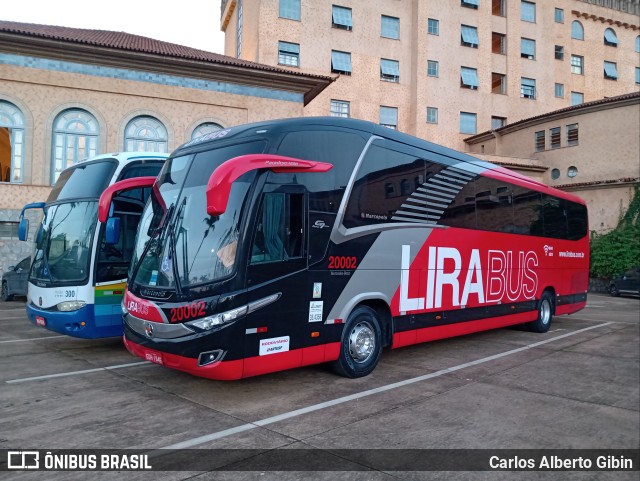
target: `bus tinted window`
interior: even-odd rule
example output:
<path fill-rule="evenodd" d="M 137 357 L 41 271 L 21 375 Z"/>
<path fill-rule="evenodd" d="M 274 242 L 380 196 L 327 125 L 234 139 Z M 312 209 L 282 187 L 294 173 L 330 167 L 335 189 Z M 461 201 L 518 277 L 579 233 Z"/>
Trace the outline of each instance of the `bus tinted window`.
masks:
<path fill-rule="evenodd" d="M 499 232 L 515 232 L 514 216 L 512 204 L 512 195 L 510 186 L 494 179 L 483 177 L 479 177 L 475 183 L 476 221 L 478 229 Z"/>
<path fill-rule="evenodd" d="M 302 174 L 296 174 L 297 181 L 304 185 L 311 194 L 309 201 L 311 210 L 336 213 L 338 209 L 345 188 L 350 178 L 357 161 L 365 145 L 365 139 L 356 134 L 329 130 L 320 130 L 318 131 L 299 131 L 286 134 L 277 151 L 278 155 L 288 156 L 308 160 L 327 162 L 332 164 L 333 168 L 329 171 L 320 175 L 314 173 Z"/>
<path fill-rule="evenodd" d="M 359 169 L 347 206 L 343 223 L 348 228 L 389 222 L 394 215 L 405 216 L 416 221 L 428 221 L 428 215 L 426 211 L 415 208 L 406 203 L 407 195 L 403 195 L 402 184 L 411 186 L 404 191 L 413 190 L 425 182 L 426 171 L 425 167 L 426 163 L 423 158 L 389 149 L 373 143 L 367 152 Z"/>
<path fill-rule="evenodd" d="M 542 207 L 544 236 L 547 237 L 562 239 L 567 237 L 566 200 L 547 195 L 543 195 Z"/>
<path fill-rule="evenodd" d="M 515 185 L 512 188 L 512 193 L 514 212 L 514 233 L 528 235 L 543 235 L 542 226 L 539 220 L 541 209 L 541 196 L 538 192 Z"/>
<path fill-rule="evenodd" d="M 572 202 L 567 202 L 568 230 L 567 238 L 571 240 L 577 240 L 583 238 L 588 233 L 588 224 L 587 209 L 585 205 Z"/>
<path fill-rule="evenodd" d="M 74 168 L 66 170 L 61 173 L 46 202 L 53 202 L 57 200 L 80 198 L 95 198 L 99 197 L 109 184 L 117 165 L 115 161 L 105 160 L 106 161 L 95 162 L 84 164 L 80 164 Z"/>

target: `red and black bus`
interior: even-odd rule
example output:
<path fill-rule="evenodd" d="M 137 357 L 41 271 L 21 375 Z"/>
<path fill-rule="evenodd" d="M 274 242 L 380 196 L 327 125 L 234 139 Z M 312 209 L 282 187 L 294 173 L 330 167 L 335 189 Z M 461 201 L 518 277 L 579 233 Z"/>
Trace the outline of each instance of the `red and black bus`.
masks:
<path fill-rule="evenodd" d="M 534 332 L 547 332 L 554 315 L 573 313 L 586 305 L 589 258 L 587 208 L 581 199 L 477 158 L 364 121 L 332 118 L 301 118 L 251 124 L 219 131 L 186 143 L 171 155 L 155 182 L 140 223 L 123 306 L 125 344 L 131 353 L 157 363 L 204 377 L 228 380 L 329 361 L 338 373 L 352 378 L 367 375 L 376 367 L 384 347 L 392 348 L 522 323 Z M 100 216 L 108 216 L 109 199 L 101 199 Z"/>

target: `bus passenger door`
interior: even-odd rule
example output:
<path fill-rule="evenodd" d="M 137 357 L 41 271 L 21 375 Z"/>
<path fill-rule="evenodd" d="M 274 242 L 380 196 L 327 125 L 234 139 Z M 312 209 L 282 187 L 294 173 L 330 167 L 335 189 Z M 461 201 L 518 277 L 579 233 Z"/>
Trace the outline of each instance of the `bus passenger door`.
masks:
<path fill-rule="evenodd" d="M 301 365 L 301 351 L 293 351 L 299 348 L 306 329 L 307 315 L 305 308 L 308 302 L 304 293 L 307 277 L 307 195 L 304 188 L 298 185 L 288 186 L 272 186 L 267 185 L 261 199 L 250 247 L 247 275 L 247 284 L 250 303 L 280 293 L 279 299 L 249 314 L 246 321 L 245 350 L 245 376 L 254 375 L 278 369 L 284 369 Z M 283 355 L 271 357 L 274 353 Z"/>

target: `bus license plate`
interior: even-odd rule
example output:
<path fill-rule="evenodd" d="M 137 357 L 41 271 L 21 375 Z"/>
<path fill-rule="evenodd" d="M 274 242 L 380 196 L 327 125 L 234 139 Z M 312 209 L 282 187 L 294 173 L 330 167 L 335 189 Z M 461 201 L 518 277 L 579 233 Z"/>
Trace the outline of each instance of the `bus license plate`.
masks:
<path fill-rule="evenodd" d="M 145 359 L 148 361 L 161 365 L 163 365 L 163 360 L 162 355 L 161 353 L 151 352 L 146 352 L 145 355 Z"/>
<path fill-rule="evenodd" d="M 46 322 L 45 318 L 40 316 L 36 316 L 36 325 L 44 327 L 46 326 Z"/>

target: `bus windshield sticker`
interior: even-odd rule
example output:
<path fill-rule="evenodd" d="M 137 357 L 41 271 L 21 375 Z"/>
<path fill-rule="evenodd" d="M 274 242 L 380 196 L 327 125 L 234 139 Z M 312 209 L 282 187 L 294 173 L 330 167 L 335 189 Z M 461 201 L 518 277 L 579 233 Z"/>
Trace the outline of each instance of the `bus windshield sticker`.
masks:
<path fill-rule="evenodd" d="M 158 271 L 157 270 L 153 270 L 150 277 L 149 285 L 154 286 L 157 284 Z"/>
<path fill-rule="evenodd" d="M 162 262 L 161 269 L 164 272 L 168 272 L 170 268 L 170 258 L 167 256 L 165 256 Z"/>
<path fill-rule="evenodd" d="M 314 283 L 313 288 L 313 298 L 316 299 L 321 298 L 322 294 L 322 283 Z"/>
<path fill-rule="evenodd" d="M 309 309 L 309 322 L 322 322 L 323 306 L 323 301 L 311 301 Z"/>
<path fill-rule="evenodd" d="M 264 339 L 260 341 L 259 350 L 259 354 L 260 356 L 279 353 L 289 351 L 289 346 L 290 340 L 289 336 L 283 336 L 283 337 Z"/>

